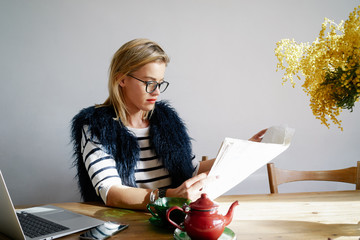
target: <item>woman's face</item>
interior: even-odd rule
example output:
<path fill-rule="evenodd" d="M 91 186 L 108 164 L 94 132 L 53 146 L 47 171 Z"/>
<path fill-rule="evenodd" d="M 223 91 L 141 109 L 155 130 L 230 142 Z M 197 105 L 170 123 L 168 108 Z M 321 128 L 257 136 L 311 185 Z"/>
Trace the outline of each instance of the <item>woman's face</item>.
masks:
<path fill-rule="evenodd" d="M 146 93 L 146 84 L 134 78 L 137 78 L 146 82 L 149 81 L 155 81 L 160 83 L 164 80 L 164 76 L 166 67 L 165 63 L 160 61 L 156 61 L 147 64 L 142 67 L 136 71 L 130 74 L 134 77 L 126 76 L 121 80 L 119 80 L 119 83 L 122 88 L 126 106 L 130 114 L 135 114 L 141 111 L 149 111 L 153 109 L 160 93 L 158 86 L 155 91 L 151 93 Z"/>

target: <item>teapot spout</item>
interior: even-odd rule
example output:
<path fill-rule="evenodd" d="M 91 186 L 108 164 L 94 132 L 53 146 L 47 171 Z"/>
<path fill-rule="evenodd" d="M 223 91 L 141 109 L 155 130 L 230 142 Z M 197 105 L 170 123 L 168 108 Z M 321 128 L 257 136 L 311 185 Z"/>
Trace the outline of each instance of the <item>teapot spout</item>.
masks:
<path fill-rule="evenodd" d="M 231 223 L 233 216 L 235 207 L 240 204 L 237 202 L 239 201 L 234 201 L 236 202 L 233 202 L 229 209 L 227 214 L 224 216 L 224 220 L 226 221 L 224 221 L 225 225 L 226 226 Z"/>

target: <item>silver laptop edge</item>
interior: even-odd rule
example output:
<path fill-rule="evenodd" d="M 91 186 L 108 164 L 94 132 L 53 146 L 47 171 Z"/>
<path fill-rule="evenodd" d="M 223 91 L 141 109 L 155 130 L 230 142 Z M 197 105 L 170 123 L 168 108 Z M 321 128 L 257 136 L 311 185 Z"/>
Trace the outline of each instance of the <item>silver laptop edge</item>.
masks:
<path fill-rule="evenodd" d="M 68 227 L 70 229 L 35 238 L 30 238 L 24 235 L 24 234 L 19 221 L 12 201 L 2 174 L 1 169 L 0 171 L 0 233 L 4 234 L 9 237 L 13 239 L 25 239 L 30 240 L 51 239 L 58 238 L 64 236 L 94 227 L 104 223 L 104 221 L 93 218 L 80 214 L 75 213 L 52 205 L 48 205 L 37 207 L 22 210 L 20 211 L 29 212 L 40 217 L 44 218 L 64 226 Z"/>

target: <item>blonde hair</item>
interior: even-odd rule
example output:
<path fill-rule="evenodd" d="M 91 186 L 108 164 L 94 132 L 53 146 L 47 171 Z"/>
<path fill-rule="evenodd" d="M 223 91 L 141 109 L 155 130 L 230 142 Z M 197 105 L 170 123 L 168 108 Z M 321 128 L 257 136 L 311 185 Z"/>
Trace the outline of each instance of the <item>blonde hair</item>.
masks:
<path fill-rule="evenodd" d="M 101 106 L 113 106 L 116 114 L 116 119 L 121 121 L 124 125 L 128 125 L 128 111 L 124 101 L 124 96 L 121 88 L 118 82 L 127 75 L 137 70 L 148 63 L 156 61 L 164 62 L 167 66 L 170 60 L 165 52 L 157 43 L 147 39 L 135 39 L 126 43 L 117 50 L 112 59 L 109 69 L 109 79 L 108 84 L 109 96 Z M 142 117 L 147 118 L 150 112 L 144 112 Z"/>

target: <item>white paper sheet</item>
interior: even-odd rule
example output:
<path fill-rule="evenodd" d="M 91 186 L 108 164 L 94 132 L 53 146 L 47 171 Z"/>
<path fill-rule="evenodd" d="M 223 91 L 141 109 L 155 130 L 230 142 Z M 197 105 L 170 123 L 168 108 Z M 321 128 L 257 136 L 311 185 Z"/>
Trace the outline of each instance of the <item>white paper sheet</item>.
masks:
<path fill-rule="evenodd" d="M 295 130 L 286 126 L 274 126 L 269 128 L 263 137 L 262 142 L 255 142 L 244 140 L 229 138 L 225 138 L 217 156 L 213 166 L 208 176 L 219 176 L 219 179 L 207 185 L 204 190 L 208 195 L 209 197 L 213 199 L 223 194 L 238 184 L 250 175 L 280 154 L 288 148 L 290 144 L 295 131 Z"/>

